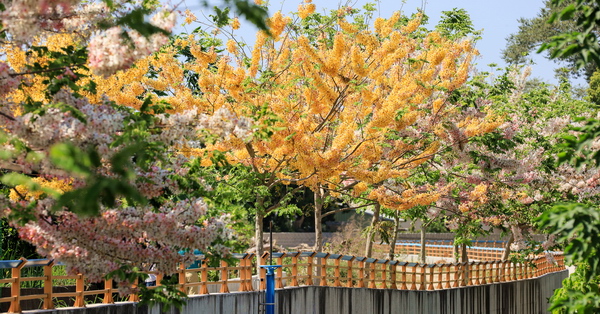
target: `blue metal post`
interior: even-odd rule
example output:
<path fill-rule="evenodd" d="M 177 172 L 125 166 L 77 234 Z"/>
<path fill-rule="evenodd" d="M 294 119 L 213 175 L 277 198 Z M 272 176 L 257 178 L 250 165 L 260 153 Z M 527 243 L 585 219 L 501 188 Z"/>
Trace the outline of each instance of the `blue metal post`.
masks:
<path fill-rule="evenodd" d="M 266 281 L 265 302 L 265 306 L 266 314 L 275 314 L 275 273 L 274 273 L 277 268 L 281 267 L 281 265 L 261 265 L 260 267 L 266 269 Z"/>

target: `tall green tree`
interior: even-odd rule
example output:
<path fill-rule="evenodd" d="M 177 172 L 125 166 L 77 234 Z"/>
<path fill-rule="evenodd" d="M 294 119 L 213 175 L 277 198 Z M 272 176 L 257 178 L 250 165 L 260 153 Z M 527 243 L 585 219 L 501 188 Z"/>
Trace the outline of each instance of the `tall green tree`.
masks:
<path fill-rule="evenodd" d="M 576 203 L 572 202 L 555 206 L 539 218 L 539 224 L 555 234 L 559 242 L 563 242 L 566 261 L 577 266 L 577 271 L 564 281 L 562 289 L 557 289 L 550 301 L 552 313 L 598 313 L 600 309 L 600 292 L 598 288 L 598 281 L 600 277 L 600 248 L 598 244 L 599 216 L 600 210 L 597 203 Z M 580 32 L 565 32 L 554 37 L 540 49 L 548 50 L 552 58 L 574 57 L 581 61 L 575 65 L 582 69 L 588 62 L 600 67 L 600 46 L 598 42 L 597 31 L 600 26 L 600 3 L 596 2 L 579 0 L 574 1 L 552 0 L 553 5 L 568 5 L 561 11 L 555 13 L 550 17 L 549 22 L 573 20 Z M 600 163 L 600 150 L 597 144 L 600 139 L 600 121 L 593 118 L 577 119 L 578 125 L 571 127 L 571 134 L 564 136 L 565 141 L 558 156 L 560 162 L 571 163 L 579 167 L 597 168 Z"/>
<path fill-rule="evenodd" d="M 589 29 L 577 22 L 573 17 L 574 12 L 569 9 L 570 15 L 565 19 L 556 18 L 550 19 L 561 12 L 566 8 L 570 8 L 576 5 L 579 0 L 570 0 L 560 1 L 546 0 L 539 13 L 533 18 L 521 18 L 518 20 L 519 24 L 519 31 L 507 37 L 507 46 L 502 52 L 502 58 L 509 64 L 524 64 L 531 60 L 530 55 L 539 49 L 540 46 L 545 47 L 553 42 L 553 38 L 565 34 L 582 34 L 589 31 L 595 34 L 599 31 L 595 25 Z M 566 63 L 566 67 L 571 75 L 575 77 L 585 77 L 588 81 L 597 67 L 596 64 L 587 62 L 587 58 L 580 54 L 565 54 L 555 55 L 554 51 L 549 51 L 548 57 L 559 63 Z"/>

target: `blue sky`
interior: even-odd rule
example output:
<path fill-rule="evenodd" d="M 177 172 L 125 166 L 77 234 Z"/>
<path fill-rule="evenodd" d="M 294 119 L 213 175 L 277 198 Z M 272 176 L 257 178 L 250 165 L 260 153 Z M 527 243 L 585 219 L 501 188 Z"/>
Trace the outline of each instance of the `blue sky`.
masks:
<path fill-rule="evenodd" d="M 385 18 L 390 16 L 392 12 L 400 10 L 406 15 L 410 15 L 423 6 L 430 20 L 427 26 L 431 28 L 438 23 L 442 11 L 448 11 L 454 8 L 464 8 L 469 14 L 476 30 L 483 30 L 482 38 L 476 45 L 482 55 L 475 61 L 476 68 L 482 71 L 491 71 L 487 64 L 494 63 L 504 66 L 501 56 L 501 52 L 506 45 L 506 38 L 512 33 L 518 31 L 518 19 L 522 17 L 527 18 L 535 17 L 543 5 L 544 0 L 505 0 L 501 1 L 481 0 L 403 0 L 381 0 L 377 6 L 380 10 L 374 14 Z M 536 63 L 533 67 L 532 76 L 540 78 L 550 83 L 556 83 L 553 69 L 557 67 L 555 63 L 547 60 L 541 56 L 537 56 L 533 59 Z M 334 9 L 346 4 L 355 7 L 362 7 L 365 3 L 374 1 L 357 0 L 351 1 L 327 0 L 313 0 L 319 11 Z M 270 14 L 280 10 L 284 13 L 295 11 L 302 0 L 270 0 Z M 255 27 L 243 22 L 242 28 L 238 33 L 249 43 L 254 42 Z M 181 7 L 188 5 L 195 12 L 198 8 L 198 0 L 184 0 Z M 584 82 L 580 80 L 575 82 L 580 84 Z M 219 3 L 214 0 L 209 3 Z"/>

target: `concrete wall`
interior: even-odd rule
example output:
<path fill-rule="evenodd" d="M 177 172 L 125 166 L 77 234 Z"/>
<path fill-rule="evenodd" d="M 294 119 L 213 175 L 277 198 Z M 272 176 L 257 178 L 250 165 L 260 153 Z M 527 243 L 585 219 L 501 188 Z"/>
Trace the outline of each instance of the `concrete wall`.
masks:
<path fill-rule="evenodd" d="M 568 276 L 568 270 L 533 279 L 479 286 L 432 291 L 384 290 L 360 288 L 342 288 L 309 286 L 276 290 L 276 314 L 360 314 L 415 313 L 438 314 L 528 314 L 547 313 L 547 300 L 556 288 L 560 287 L 563 279 Z M 171 310 L 166 314 L 258 314 L 259 303 L 263 301 L 263 292 L 241 292 L 226 294 L 214 294 L 203 296 L 191 296 L 182 312 Z M 160 314 L 161 312 L 158 306 L 148 309 L 132 303 L 123 303 L 114 305 L 98 306 L 82 309 L 65 309 L 39 312 L 59 314 Z"/>
<path fill-rule="evenodd" d="M 434 291 L 381 290 L 361 288 L 306 287 L 279 289 L 276 293 L 276 314 L 345 314 L 354 313 L 358 314 L 371 313 L 376 314 L 399 313 L 458 314 L 500 313 L 505 314 L 526 314 L 547 313 L 547 300 L 553 293 L 555 289 L 560 287 L 563 280 L 569 273 L 565 271 L 549 274 L 535 279 Z M 192 297 L 181 314 L 214 313 L 259 313 L 258 308 L 262 294 L 254 291 L 253 293 L 218 294 L 207 296 Z M 149 314 L 159 314 L 158 308 L 153 308 Z M 175 310 L 168 314 L 176 314 Z"/>

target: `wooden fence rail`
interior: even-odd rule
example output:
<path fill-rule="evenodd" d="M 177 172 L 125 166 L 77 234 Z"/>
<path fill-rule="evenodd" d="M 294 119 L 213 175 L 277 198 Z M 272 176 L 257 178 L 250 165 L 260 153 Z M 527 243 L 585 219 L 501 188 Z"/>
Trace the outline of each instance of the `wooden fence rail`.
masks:
<path fill-rule="evenodd" d="M 500 260 L 504 250 L 505 241 L 485 240 L 474 240 L 471 245 L 467 247 L 467 253 L 470 260 L 491 261 Z M 441 259 L 454 259 L 454 245 L 453 240 L 425 240 L 426 254 L 428 256 L 438 257 Z M 400 240 L 396 242 L 396 253 L 402 255 L 418 255 L 420 251 L 421 247 L 419 242 L 408 240 Z M 384 250 L 384 246 L 376 245 L 379 246 Z"/>
<path fill-rule="evenodd" d="M 276 288 L 293 287 L 308 285 L 342 287 L 363 287 L 379 289 L 434 290 L 535 278 L 551 272 L 564 270 L 563 254 L 554 252 L 550 253 L 550 260 L 545 256 L 536 256 L 523 263 L 514 263 L 506 261 L 483 261 L 463 263 L 425 264 L 315 252 L 290 252 L 286 253 L 274 253 L 272 259 L 281 266 L 276 273 Z M 0 298 L 0 303 L 9 303 L 8 313 L 21 313 L 21 301 L 36 299 L 41 301 L 40 309 L 53 309 L 56 305 L 54 300 L 59 297 L 72 298 L 74 307 L 85 307 L 86 301 L 85 296 L 96 295 L 95 303 L 113 303 L 117 289 L 113 287 L 113 280 L 106 280 L 103 285 L 90 285 L 83 275 L 65 276 L 53 276 L 53 267 L 57 266 L 52 260 L 27 260 L 23 258 L 15 261 L 0 261 L 0 269 L 10 269 L 10 278 L 0 279 L 0 285 L 10 289 L 10 296 Z M 257 261 L 255 254 L 234 254 L 235 262 L 231 264 L 221 260 L 218 267 L 210 267 L 207 259 L 203 256 L 197 256 L 202 262 L 200 268 L 186 269 L 183 264 L 178 273 L 180 290 L 188 294 L 227 293 L 237 291 L 252 291 L 265 288 L 264 272 L 253 276 Z M 40 282 L 44 292 L 25 296 L 21 293 L 23 282 Z M 56 280 L 70 280 L 75 282 L 75 292 L 53 292 Z M 24 277 L 21 270 L 31 267 L 43 267 L 43 276 L 33 277 Z M 263 265 L 267 263 L 270 254 L 266 253 L 257 259 Z M 129 295 L 129 301 L 138 301 L 138 295 Z M 162 274 L 156 274 L 159 280 Z"/>

